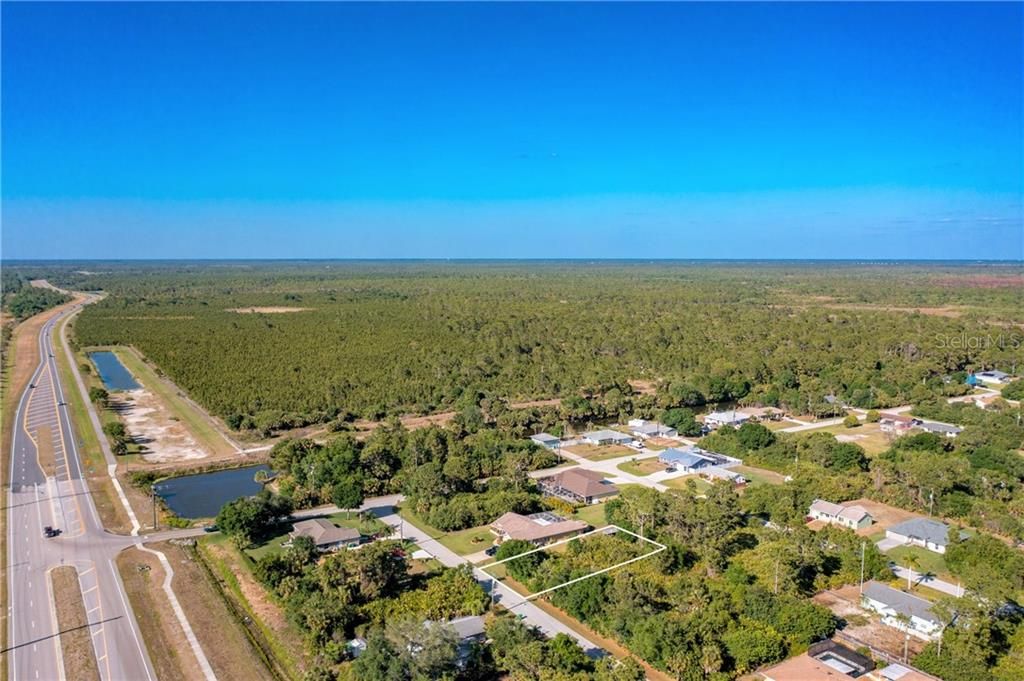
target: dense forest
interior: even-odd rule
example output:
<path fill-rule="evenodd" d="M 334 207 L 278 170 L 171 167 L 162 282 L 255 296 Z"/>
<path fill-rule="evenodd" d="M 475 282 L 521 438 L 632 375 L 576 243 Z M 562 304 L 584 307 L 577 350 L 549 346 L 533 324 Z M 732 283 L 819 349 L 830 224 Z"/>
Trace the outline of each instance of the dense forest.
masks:
<path fill-rule="evenodd" d="M 734 400 L 781 406 L 799 412 L 827 413 L 832 395 L 858 407 L 882 407 L 909 402 L 913 397 L 962 390 L 958 382 L 943 383 L 943 377 L 979 367 L 1012 368 L 1021 358 L 1020 301 L 1024 286 L 1019 266 L 929 266 L 785 264 L 606 263 L 591 265 L 568 263 L 359 263 L 89 264 L 89 276 L 70 268 L 39 271 L 70 287 L 107 290 L 109 297 L 84 311 L 74 330 L 80 345 L 132 344 L 193 396 L 234 428 L 267 432 L 338 419 L 428 413 L 457 409 L 467 393 L 510 402 L 548 398 L 582 399 L 614 393 L 615 400 L 637 398 L 635 385 L 655 386 L 663 406 L 697 407 Z"/>
<path fill-rule="evenodd" d="M 5 269 L 2 274 L 2 308 L 17 320 L 23 320 L 47 309 L 54 307 L 70 300 L 68 296 L 54 290 L 32 286 L 29 280 L 15 270 Z"/>

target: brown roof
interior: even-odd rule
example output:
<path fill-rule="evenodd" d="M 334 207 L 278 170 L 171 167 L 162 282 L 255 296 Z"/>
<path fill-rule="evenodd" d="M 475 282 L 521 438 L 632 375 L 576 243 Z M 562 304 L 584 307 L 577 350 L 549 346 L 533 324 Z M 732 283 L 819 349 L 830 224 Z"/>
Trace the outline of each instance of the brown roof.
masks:
<path fill-rule="evenodd" d="M 580 468 L 572 468 L 543 479 L 543 480 L 557 485 L 573 493 L 585 498 L 618 493 L 618 488 L 610 483 L 604 483 L 604 477 L 601 473 Z"/>
<path fill-rule="evenodd" d="M 294 523 L 290 537 L 295 538 L 301 536 L 307 536 L 311 538 L 316 546 L 358 539 L 361 535 L 357 529 L 338 527 L 324 518 L 317 518 Z"/>
<path fill-rule="evenodd" d="M 773 681 L 849 681 L 851 677 L 805 654 L 802 654 L 761 671 L 760 674 L 766 679 Z"/>
<path fill-rule="evenodd" d="M 547 539 L 584 530 L 588 527 L 587 523 L 575 520 L 566 520 L 552 514 L 536 514 L 532 516 L 525 516 L 511 512 L 507 512 L 491 523 L 491 527 L 513 539 L 532 541 Z M 544 518 L 558 518 L 554 523 Z"/>

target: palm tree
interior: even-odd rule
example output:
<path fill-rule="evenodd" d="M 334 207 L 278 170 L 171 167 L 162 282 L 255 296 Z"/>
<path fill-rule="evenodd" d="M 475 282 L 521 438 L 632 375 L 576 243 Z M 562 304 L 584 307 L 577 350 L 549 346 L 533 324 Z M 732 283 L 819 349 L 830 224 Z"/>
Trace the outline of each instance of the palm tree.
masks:
<path fill-rule="evenodd" d="M 920 558 L 915 554 L 908 554 L 905 559 L 908 566 L 907 583 L 908 581 L 908 590 L 912 589 L 911 580 L 916 568 L 920 568 L 921 562 Z"/>

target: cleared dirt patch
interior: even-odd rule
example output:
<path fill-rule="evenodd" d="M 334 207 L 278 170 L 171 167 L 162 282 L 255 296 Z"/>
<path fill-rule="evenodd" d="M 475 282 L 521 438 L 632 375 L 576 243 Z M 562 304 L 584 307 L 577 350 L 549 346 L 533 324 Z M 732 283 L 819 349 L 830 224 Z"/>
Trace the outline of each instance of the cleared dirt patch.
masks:
<path fill-rule="evenodd" d="M 845 624 L 840 630 L 843 636 L 859 644 L 878 649 L 897 659 L 903 659 L 904 647 L 906 636 L 898 630 L 882 623 L 877 615 L 873 615 L 859 606 L 859 589 L 856 585 L 823 592 L 813 597 L 813 601 L 828 608 Z M 909 654 L 911 658 L 925 648 L 925 642 L 910 635 L 908 646 Z"/>
<path fill-rule="evenodd" d="M 645 380 L 636 379 L 627 381 L 636 393 L 644 395 L 652 395 L 656 393 L 656 382 L 651 380 Z"/>
<path fill-rule="evenodd" d="M 918 514 L 864 498 L 843 503 L 848 506 L 855 505 L 863 507 L 872 517 L 875 522 L 871 525 L 856 532 L 862 536 L 873 535 L 892 526 L 910 519 L 922 516 Z"/>
<path fill-rule="evenodd" d="M 279 314 L 306 311 L 312 308 L 296 307 L 272 306 L 266 307 L 256 307 L 234 308 L 226 310 L 227 311 L 242 314 L 252 314 L 256 313 L 265 314 Z"/>
<path fill-rule="evenodd" d="M 164 571 L 157 557 L 135 548 L 124 550 L 117 558 L 117 565 L 133 610 L 139 614 L 137 621 L 158 679 L 202 679 L 202 673 L 183 632 L 162 589 Z"/>
<path fill-rule="evenodd" d="M 120 415 L 134 441 L 143 447 L 141 457 L 145 462 L 160 463 L 191 461 L 208 458 L 207 452 L 201 448 L 183 423 L 171 417 L 160 402 L 150 391 L 143 389 L 128 391 L 111 399 L 111 408 Z"/>
<path fill-rule="evenodd" d="M 56 608 L 57 620 L 66 678 L 86 681 L 100 678 L 92 641 L 91 632 L 83 603 L 77 570 L 69 565 L 52 569 L 50 576 Z"/>

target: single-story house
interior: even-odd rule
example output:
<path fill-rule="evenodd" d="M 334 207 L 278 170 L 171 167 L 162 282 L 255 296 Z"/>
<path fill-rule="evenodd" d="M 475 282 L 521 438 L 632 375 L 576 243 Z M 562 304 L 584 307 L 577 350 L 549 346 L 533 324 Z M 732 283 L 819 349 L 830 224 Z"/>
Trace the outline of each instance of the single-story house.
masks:
<path fill-rule="evenodd" d="M 292 530 L 289 534 L 290 540 L 304 536 L 311 538 L 317 550 L 324 552 L 335 551 L 344 548 L 352 548 L 360 545 L 363 541 L 363 537 L 359 531 L 353 528 L 338 527 L 326 519 L 316 518 L 295 523 Z"/>
<path fill-rule="evenodd" d="M 873 522 L 873 518 L 863 507 L 855 505 L 847 506 L 833 503 L 817 498 L 810 506 L 808 515 L 813 519 L 835 524 L 855 530 L 870 526 Z"/>
<path fill-rule="evenodd" d="M 921 421 L 910 416 L 906 416 L 902 414 L 884 413 L 880 413 L 879 425 L 881 430 L 885 432 L 905 433 L 915 426 L 920 424 Z"/>
<path fill-rule="evenodd" d="M 541 545 L 568 537 L 586 530 L 589 524 L 576 520 L 569 520 L 548 512 L 537 513 L 526 516 L 512 512 L 507 512 L 490 524 L 490 530 L 497 538 L 499 543 L 508 540 L 521 540 L 530 542 L 537 545 Z"/>
<path fill-rule="evenodd" d="M 484 620 L 483 616 L 466 616 L 444 622 L 428 620 L 424 621 L 423 626 L 427 628 L 438 626 L 453 629 L 458 643 L 458 663 L 461 667 L 468 659 L 474 643 L 486 641 L 486 637 Z M 414 655 L 420 652 L 418 648 L 411 651 Z"/>
<path fill-rule="evenodd" d="M 643 419 L 634 419 L 629 421 L 628 425 L 633 436 L 640 439 L 645 439 L 653 437 L 674 437 L 678 435 L 677 430 L 660 423 L 652 421 L 647 421 Z"/>
<path fill-rule="evenodd" d="M 572 468 L 560 472 L 548 477 L 538 479 L 538 484 L 542 492 L 546 495 L 562 499 L 571 503 L 595 504 L 619 493 L 619 489 L 615 485 L 605 480 L 604 475 L 599 472 L 578 468 Z"/>
<path fill-rule="evenodd" d="M 726 426 L 738 427 L 751 418 L 749 415 L 741 411 L 733 410 L 728 411 L 712 412 L 704 416 L 704 424 L 712 428 L 716 428 Z"/>
<path fill-rule="evenodd" d="M 688 472 L 696 472 L 703 468 L 716 465 L 717 461 L 709 456 L 699 448 L 691 446 L 684 449 L 674 448 L 663 450 L 659 455 L 659 462 L 671 468 Z"/>
<path fill-rule="evenodd" d="M 987 371 L 976 372 L 973 374 L 976 380 L 988 384 L 994 384 L 1001 385 L 1007 383 L 1012 377 L 1011 375 L 999 370 L 985 370 Z"/>
<path fill-rule="evenodd" d="M 881 614 L 883 623 L 926 640 L 933 640 L 941 633 L 942 622 L 932 611 L 930 602 L 873 580 L 864 584 L 861 599 L 862 607 Z"/>
<path fill-rule="evenodd" d="M 925 431 L 951 438 L 956 437 L 963 429 L 953 425 L 935 422 L 921 422 L 917 427 Z"/>
<path fill-rule="evenodd" d="M 608 429 L 602 429 L 600 430 L 587 432 L 583 434 L 583 440 L 589 444 L 598 445 L 605 445 L 614 444 L 625 445 L 630 443 L 634 440 L 631 435 Z"/>
<path fill-rule="evenodd" d="M 916 545 L 937 553 L 944 554 L 949 543 L 948 538 L 950 526 L 938 521 L 926 518 L 913 518 L 886 529 L 886 538 L 896 540 L 907 545 Z M 966 533 L 961 532 L 961 538 L 968 537 Z"/>
<path fill-rule="evenodd" d="M 530 437 L 531 441 L 543 447 L 553 450 L 558 449 L 560 445 L 560 439 L 547 433 L 539 433 Z"/>
<path fill-rule="evenodd" d="M 700 477 L 705 478 L 711 481 L 720 480 L 727 480 L 735 484 L 740 485 L 745 484 L 747 481 L 744 476 L 728 468 L 718 465 L 715 465 L 702 468 L 698 471 Z"/>
<path fill-rule="evenodd" d="M 870 678 L 869 673 L 876 668 L 873 660 L 847 647 L 830 640 L 826 640 L 812 645 L 805 654 L 792 658 L 761 671 L 761 676 L 767 681 L 838 681 L 845 678 Z"/>

